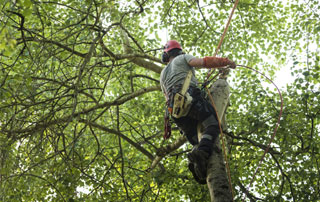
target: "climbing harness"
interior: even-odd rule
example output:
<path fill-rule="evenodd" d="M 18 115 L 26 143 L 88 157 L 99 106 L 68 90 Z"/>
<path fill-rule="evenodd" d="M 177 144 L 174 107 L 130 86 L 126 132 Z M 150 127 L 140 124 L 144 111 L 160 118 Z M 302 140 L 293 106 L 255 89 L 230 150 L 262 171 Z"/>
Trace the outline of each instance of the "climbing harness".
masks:
<path fill-rule="evenodd" d="M 191 70 L 190 70 L 187 75 L 180 91 L 181 92 L 173 92 L 169 94 L 170 93 L 165 93 L 167 104 L 164 121 L 164 134 L 163 136 L 165 140 L 169 138 L 171 135 L 171 129 L 170 116 L 171 116 L 175 118 L 179 118 L 185 116 L 186 116 L 190 109 L 193 98 L 191 96 L 187 91 L 190 85 L 191 80 L 192 76 L 193 75 Z"/>

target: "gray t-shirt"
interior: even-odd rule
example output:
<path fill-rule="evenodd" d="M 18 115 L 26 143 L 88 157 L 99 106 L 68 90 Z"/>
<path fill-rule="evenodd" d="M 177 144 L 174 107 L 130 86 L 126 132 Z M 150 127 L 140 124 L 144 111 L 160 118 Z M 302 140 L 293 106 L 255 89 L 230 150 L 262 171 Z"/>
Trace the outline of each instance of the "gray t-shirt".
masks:
<path fill-rule="evenodd" d="M 190 71 L 191 69 L 193 74 L 191 79 L 190 86 L 192 86 L 196 87 L 198 84 L 198 82 L 195 76 L 195 72 L 194 67 L 190 66 L 189 63 L 191 59 L 195 58 L 194 56 L 187 54 L 183 54 L 174 58 L 162 71 L 160 77 L 160 83 L 162 91 L 165 93 L 169 92 L 174 86 L 182 86 L 189 71 Z"/>

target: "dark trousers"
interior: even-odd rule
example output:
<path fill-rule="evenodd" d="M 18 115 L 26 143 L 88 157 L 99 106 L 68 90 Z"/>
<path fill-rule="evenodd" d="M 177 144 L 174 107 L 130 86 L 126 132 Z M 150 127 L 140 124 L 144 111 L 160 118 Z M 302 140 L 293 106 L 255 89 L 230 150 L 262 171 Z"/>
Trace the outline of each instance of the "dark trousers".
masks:
<path fill-rule="evenodd" d="M 193 98 L 192 105 L 189 112 L 187 116 L 176 119 L 177 118 L 173 118 L 174 121 L 187 138 L 189 142 L 193 145 L 195 145 L 199 143 L 197 135 L 197 126 L 200 122 L 204 128 L 203 134 L 207 136 L 211 136 L 211 140 L 206 139 L 202 138 L 200 142 L 199 149 L 205 150 L 210 154 L 212 150 L 212 144 L 218 136 L 220 132 L 218 123 L 215 110 L 212 106 L 204 97 L 201 93 L 200 89 L 190 87 L 188 91 Z"/>

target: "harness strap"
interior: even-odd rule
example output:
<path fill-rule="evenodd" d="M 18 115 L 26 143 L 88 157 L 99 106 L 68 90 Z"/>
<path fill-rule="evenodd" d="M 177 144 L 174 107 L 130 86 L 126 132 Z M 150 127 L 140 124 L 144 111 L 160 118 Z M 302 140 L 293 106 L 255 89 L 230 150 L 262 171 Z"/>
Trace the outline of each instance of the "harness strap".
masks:
<path fill-rule="evenodd" d="M 190 70 L 187 75 L 185 79 L 184 83 L 180 92 L 181 95 L 182 93 L 183 97 L 186 93 L 190 85 L 191 80 L 192 76 L 192 70 Z"/>

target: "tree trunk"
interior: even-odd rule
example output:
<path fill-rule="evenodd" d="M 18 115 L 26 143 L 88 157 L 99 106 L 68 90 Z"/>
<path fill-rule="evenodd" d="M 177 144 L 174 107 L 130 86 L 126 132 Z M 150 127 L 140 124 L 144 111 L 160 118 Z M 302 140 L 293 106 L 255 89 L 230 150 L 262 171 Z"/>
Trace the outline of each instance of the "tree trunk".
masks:
<path fill-rule="evenodd" d="M 212 154 L 209 159 L 207 175 L 207 183 L 210 193 L 211 198 L 211 202 L 228 202 L 233 201 L 231 189 L 229 186 L 229 183 L 225 166 L 223 152 L 219 139 L 221 140 L 221 133 L 220 138 L 214 143 L 219 150 L 214 150 Z M 221 121 L 222 126 L 226 128 L 225 113 L 226 109 L 229 102 L 229 94 L 230 92 L 228 82 L 224 79 L 218 79 L 213 85 L 210 89 L 211 94 L 214 101 L 214 104 L 218 114 L 218 116 Z M 201 137 L 201 132 L 199 132 L 199 137 Z M 211 104 L 210 98 L 208 98 L 210 102 Z"/>

